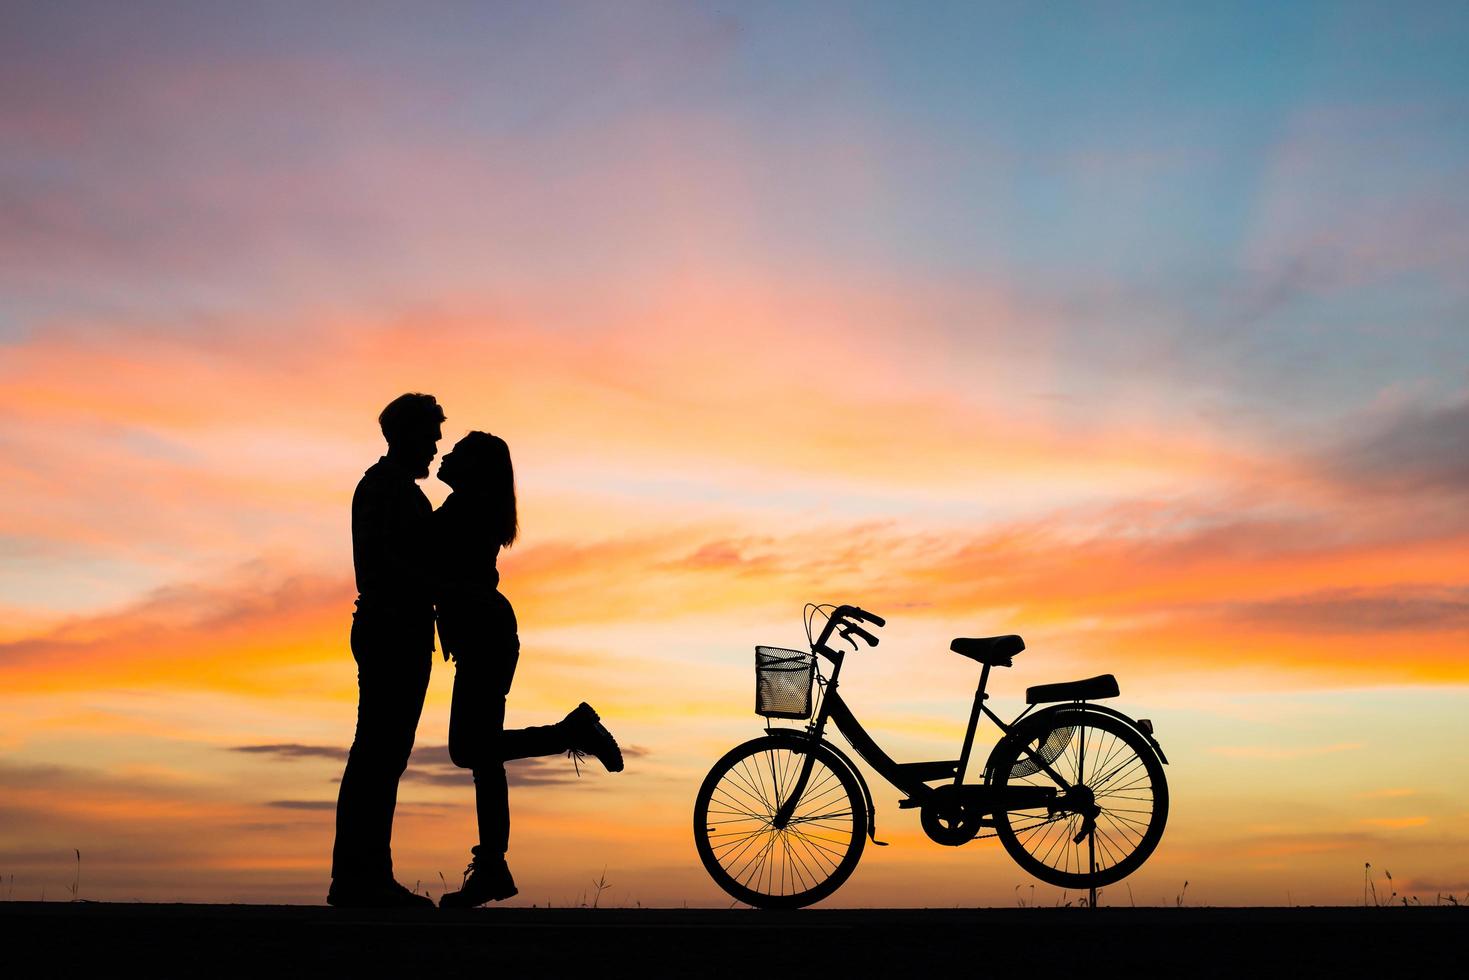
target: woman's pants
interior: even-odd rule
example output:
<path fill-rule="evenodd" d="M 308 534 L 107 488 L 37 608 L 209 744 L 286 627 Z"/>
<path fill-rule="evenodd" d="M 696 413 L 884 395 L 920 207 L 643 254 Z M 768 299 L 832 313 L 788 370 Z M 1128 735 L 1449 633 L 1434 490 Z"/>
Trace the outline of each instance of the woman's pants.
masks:
<path fill-rule="evenodd" d="M 508 848 L 509 826 L 508 785 L 504 761 L 558 754 L 572 748 L 569 736 L 560 725 L 504 730 L 506 700 L 518 661 L 519 643 L 514 616 L 507 601 L 500 597 L 504 607 L 473 629 L 478 641 L 455 646 L 456 667 L 449 731 L 449 755 L 456 766 L 473 770 L 480 841 L 474 855 L 502 856 Z"/>

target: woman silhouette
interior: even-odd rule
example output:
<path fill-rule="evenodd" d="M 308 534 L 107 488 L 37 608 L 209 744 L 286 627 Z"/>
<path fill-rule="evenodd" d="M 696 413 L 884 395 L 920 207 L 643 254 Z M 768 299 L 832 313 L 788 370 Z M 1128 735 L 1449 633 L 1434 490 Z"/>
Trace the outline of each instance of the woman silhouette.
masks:
<path fill-rule="evenodd" d="M 454 764 L 473 771 L 480 842 L 474 847 L 462 890 L 444 894 L 440 906 L 465 908 L 511 897 L 518 892 L 505 860 L 509 834 L 508 787 L 503 763 L 508 760 L 558 754 L 594 754 L 609 771 L 621 771 L 624 762 L 616 742 L 585 701 L 554 725 L 504 731 L 505 703 L 520 653 L 514 608 L 498 590 L 497 552 L 516 540 L 518 525 L 513 469 L 507 444 L 495 435 L 474 431 L 462 438 L 442 460 L 437 476 L 453 490 L 433 516 L 437 579 L 437 622 L 444 655 L 455 659 L 455 672 L 448 747 Z"/>

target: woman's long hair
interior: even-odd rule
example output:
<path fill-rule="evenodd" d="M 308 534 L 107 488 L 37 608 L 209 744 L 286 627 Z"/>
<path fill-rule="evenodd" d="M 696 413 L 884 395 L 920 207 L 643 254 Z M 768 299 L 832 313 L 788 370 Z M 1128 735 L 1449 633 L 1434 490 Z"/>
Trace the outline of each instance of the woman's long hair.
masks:
<path fill-rule="evenodd" d="M 462 488 L 480 499 L 489 512 L 495 540 L 504 548 L 512 545 L 518 534 L 518 520 L 514 473 L 508 446 L 503 439 L 484 431 L 472 431 L 456 443 L 453 449 L 457 460 L 462 463 L 466 486 Z"/>

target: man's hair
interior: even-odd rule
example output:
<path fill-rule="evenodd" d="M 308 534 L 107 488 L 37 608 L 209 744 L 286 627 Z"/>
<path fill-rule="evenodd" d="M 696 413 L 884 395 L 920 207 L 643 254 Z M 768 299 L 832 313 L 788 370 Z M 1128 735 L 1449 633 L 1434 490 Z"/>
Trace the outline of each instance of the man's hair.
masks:
<path fill-rule="evenodd" d="M 388 404 L 380 414 L 378 419 L 383 436 L 390 445 L 404 438 L 422 434 L 445 421 L 446 417 L 433 395 L 420 393 L 408 393 L 400 396 Z"/>

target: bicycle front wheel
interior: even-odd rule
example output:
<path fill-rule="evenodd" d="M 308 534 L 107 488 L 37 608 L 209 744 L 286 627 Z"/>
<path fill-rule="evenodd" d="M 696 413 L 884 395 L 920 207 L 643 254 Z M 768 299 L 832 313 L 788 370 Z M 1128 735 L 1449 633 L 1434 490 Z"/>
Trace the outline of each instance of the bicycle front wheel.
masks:
<path fill-rule="evenodd" d="M 1061 887 L 1099 887 L 1117 882 L 1139 868 L 1159 843 L 1168 816 L 1169 798 L 1161 762 L 1144 736 L 1120 718 L 1076 708 L 1042 715 L 1001 742 L 991 761 L 991 781 L 1002 788 L 1018 790 L 995 814 L 997 835 L 1007 852 L 1023 869 L 1043 881 Z M 1049 803 L 1037 799 L 1036 790 L 1057 790 Z"/>
<path fill-rule="evenodd" d="M 761 908 L 799 908 L 827 898 L 849 878 L 861 855 L 868 826 L 863 792 L 847 765 L 828 749 L 797 736 L 769 736 L 738 745 L 715 763 L 697 793 L 693 822 L 696 847 L 704 867 L 719 886 L 738 901 Z M 809 753 L 815 752 L 809 779 L 786 827 L 774 827 L 775 815 L 794 790 Z"/>

